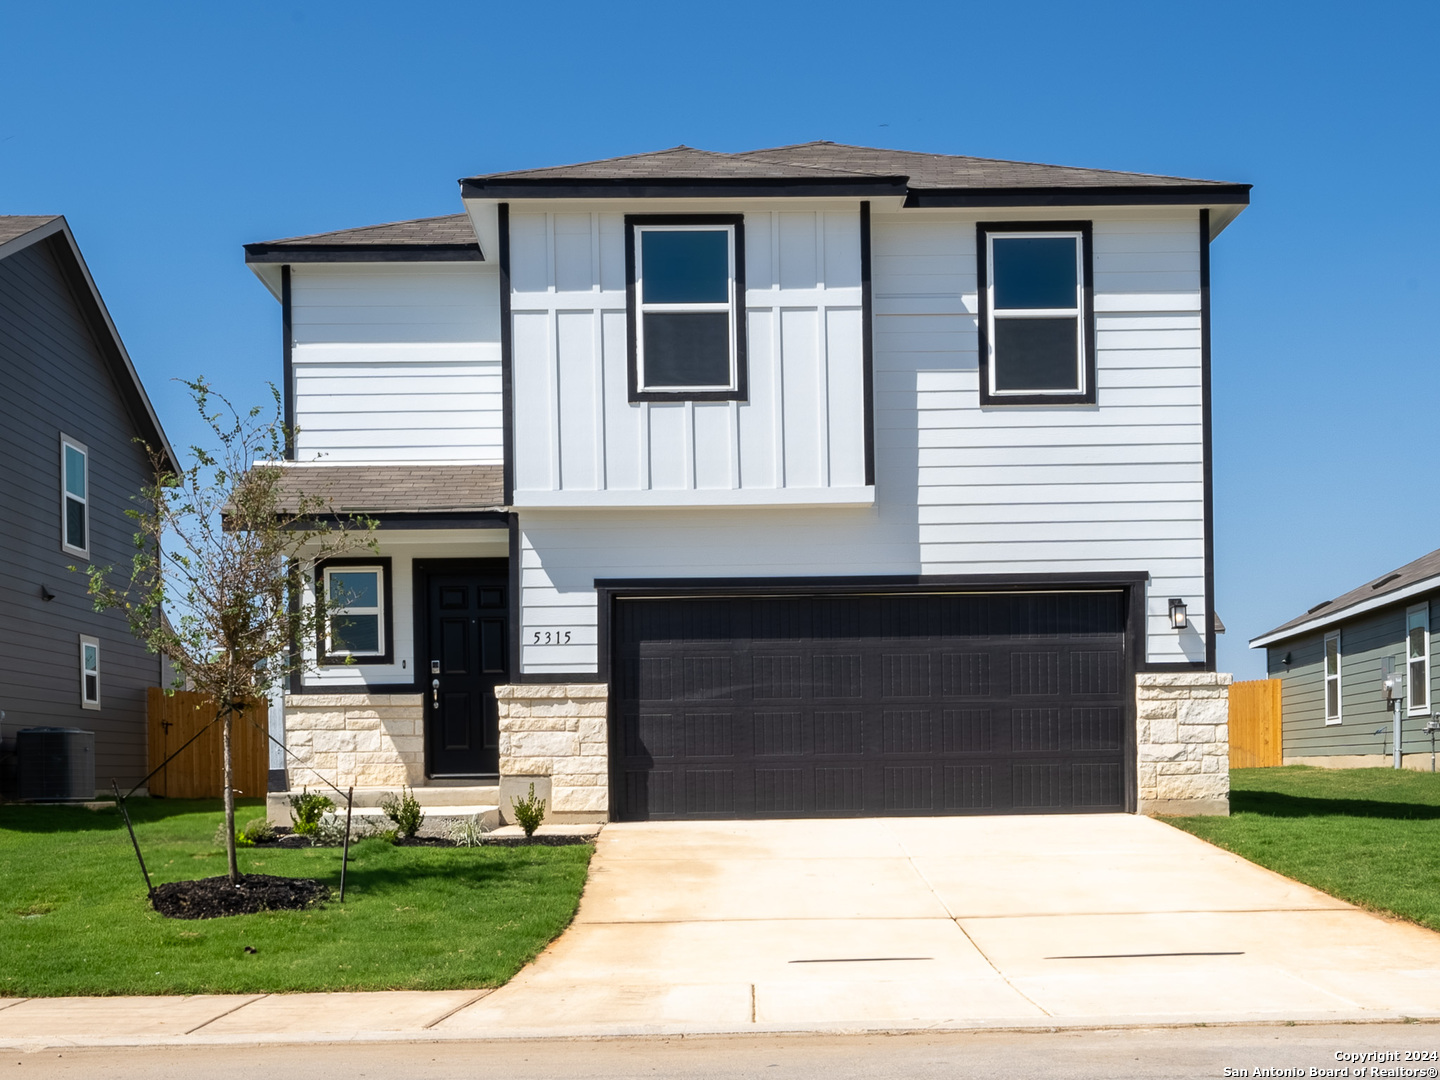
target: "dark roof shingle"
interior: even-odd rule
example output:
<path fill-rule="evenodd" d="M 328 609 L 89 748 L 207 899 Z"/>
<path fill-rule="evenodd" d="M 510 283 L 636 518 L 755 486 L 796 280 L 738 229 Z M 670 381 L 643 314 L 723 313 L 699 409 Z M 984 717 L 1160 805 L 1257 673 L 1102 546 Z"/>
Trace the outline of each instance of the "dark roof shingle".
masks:
<path fill-rule="evenodd" d="M 0 245 L 22 236 L 56 219 L 60 215 L 0 215 Z"/>
<path fill-rule="evenodd" d="M 469 511 L 498 509 L 503 502 L 503 467 L 499 465 L 434 465 L 376 464 L 335 465 L 285 464 L 279 484 L 280 509 L 293 513 L 299 509 L 301 499 L 321 499 L 333 512 L 355 514 L 439 511 Z"/>
<path fill-rule="evenodd" d="M 344 261 L 346 256 L 388 254 L 400 259 L 442 255 L 453 260 L 480 260 L 480 248 L 468 215 L 462 214 L 394 222 L 260 242 L 245 245 L 247 262 L 278 262 L 295 261 L 304 254 L 320 255 L 327 261 Z"/>
<path fill-rule="evenodd" d="M 467 178 L 466 183 L 481 185 L 520 181 L 555 181 L 688 180 L 702 181 L 811 179 L 906 180 L 911 190 L 1131 187 L 1236 187 L 1227 182 L 1137 173 L 854 146 L 823 141 L 733 153 L 721 153 L 680 146 L 660 151 L 561 166 L 486 174 Z"/>

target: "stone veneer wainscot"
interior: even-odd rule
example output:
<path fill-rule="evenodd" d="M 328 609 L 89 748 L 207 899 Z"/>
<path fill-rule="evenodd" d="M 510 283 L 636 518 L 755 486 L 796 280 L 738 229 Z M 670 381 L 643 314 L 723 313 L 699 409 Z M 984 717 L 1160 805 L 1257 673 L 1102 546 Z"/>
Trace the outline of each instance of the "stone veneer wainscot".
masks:
<path fill-rule="evenodd" d="M 1172 673 L 1141 672 L 1136 675 L 1139 812 L 1172 815 L 1202 814 L 1227 815 L 1229 811 L 1228 700 L 1231 674 L 1196 672 Z"/>
<path fill-rule="evenodd" d="M 527 794 L 529 782 L 536 783 L 536 795 L 547 798 L 547 819 L 559 823 L 609 820 L 607 712 L 609 689 L 604 683 L 586 684 L 522 684 L 497 686 L 495 690 L 499 711 L 501 815 L 510 818 L 510 798 Z"/>
<path fill-rule="evenodd" d="M 298 694 L 285 697 L 285 742 L 292 755 L 287 762 L 289 785 L 292 789 L 320 786 L 314 770 L 339 787 L 413 787 L 425 784 L 424 763 L 424 696 L 419 694 Z"/>

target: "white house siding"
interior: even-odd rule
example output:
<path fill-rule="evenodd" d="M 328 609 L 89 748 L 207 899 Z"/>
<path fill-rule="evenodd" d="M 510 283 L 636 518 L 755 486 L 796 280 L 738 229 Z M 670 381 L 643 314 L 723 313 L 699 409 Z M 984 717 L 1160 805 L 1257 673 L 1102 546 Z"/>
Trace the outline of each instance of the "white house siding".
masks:
<path fill-rule="evenodd" d="M 872 233 L 875 347 L 876 503 L 868 509 L 522 510 L 522 658 L 526 673 L 595 671 L 595 578 L 1027 573 L 1149 571 L 1148 658 L 1152 662 L 1204 660 L 1205 604 L 1198 216 L 1186 211 L 1129 212 L 1068 210 L 1063 214 L 988 213 L 986 220 L 1059 217 L 1094 221 L 1098 406 L 979 408 L 974 213 L 913 211 L 874 215 Z M 1184 598 L 1192 624 L 1181 634 L 1169 629 L 1167 599 Z M 537 645 L 535 630 L 571 630 L 570 645 Z M 615 324 L 613 348 L 623 347 L 623 293 Z M 862 436 L 837 430 L 832 443 Z M 752 358 L 758 320 L 751 310 Z"/>
<path fill-rule="evenodd" d="M 748 400 L 744 402 L 638 403 L 629 402 L 623 211 L 516 212 L 510 218 L 516 433 L 516 504 L 669 505 L 723 501 L 798 501 L 870 501 L 865 487 L 858 202 L 811 209 L 746 209 L 745 244 Z"/>
<path fill-rule="evenodd" d="M 292 327 L 297 460 L 335 463 L 414 461 L 500 463 L 503 458 L 498 269 L 480 263 L 424 264 L 303 264 L 292 267 Z"/>
<path fill-rule="evenodd" d="M 378 550 L 372 553 L 363 549 L 346 554 L 350 558 L 364 559 L 371 554 L 391 560 L 391 622 L 394 639 L 393 663 L 387 665 L 362 663 L 315 667 L 315 642 L 313 634 L 304 642 L 305 668 L 301 678 L 304 692 L 314 693 L 341 686 L 411 683 L 415 676 L 415 657 L 413 564 L 415 560 L 505 558 L 508 552 L 508 532 L 503 529 L 477 531 L 447 530 L 418 531 L 382 530 L 377 536 Z M 312 576 L 305 581 L 304 603 L 313 605 Z"/>

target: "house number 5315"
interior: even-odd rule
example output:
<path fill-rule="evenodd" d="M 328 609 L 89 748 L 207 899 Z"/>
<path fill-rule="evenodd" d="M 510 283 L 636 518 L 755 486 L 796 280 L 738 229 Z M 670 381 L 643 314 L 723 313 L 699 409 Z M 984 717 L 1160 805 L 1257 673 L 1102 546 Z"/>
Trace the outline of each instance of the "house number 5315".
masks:
<path fill-rule="evenodd" d="M 570 644 L 572 631 L 568 630 L 534 630 L 531 644 Z"/>

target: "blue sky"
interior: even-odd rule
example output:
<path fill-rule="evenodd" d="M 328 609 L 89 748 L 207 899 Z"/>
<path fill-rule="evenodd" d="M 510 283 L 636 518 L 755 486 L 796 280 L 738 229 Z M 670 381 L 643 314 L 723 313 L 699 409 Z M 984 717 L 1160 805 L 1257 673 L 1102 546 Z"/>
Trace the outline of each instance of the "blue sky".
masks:
<path fill-rule="evenodd" d="M 1254 678 L 1264 666 L 1244 641 L 1316 603 L 1440 545 L 1435 488 L 1440 216 L 1437 211 L 1440 6 L 1432 5 L 1065 3 L 861 3 L 601 4 L 371 3 L 49 5 L 0 3 L 0 213 L 65 213 L 174 442 L 199 437 L 176 378 L 203 373 L 240 401 L 261 401 L 280 371 L 279 308 L 243 265 L 243 242 L 459 210 L 457 177 L 686 145 L 730 151 L 813 139 L 1252 182 L 1253 204 L 1213 247 L 1217 607 L 1231 632 L 1221 639 L 1221 667 Z"/>

